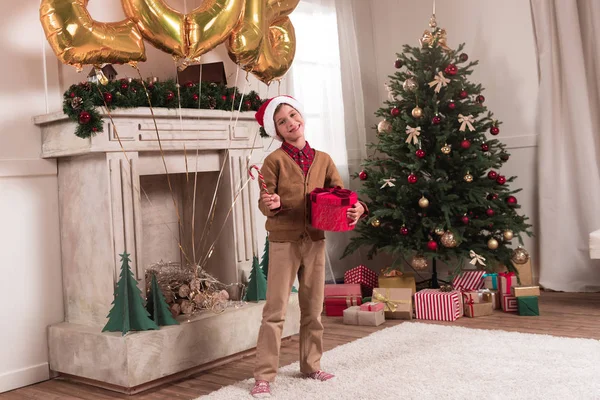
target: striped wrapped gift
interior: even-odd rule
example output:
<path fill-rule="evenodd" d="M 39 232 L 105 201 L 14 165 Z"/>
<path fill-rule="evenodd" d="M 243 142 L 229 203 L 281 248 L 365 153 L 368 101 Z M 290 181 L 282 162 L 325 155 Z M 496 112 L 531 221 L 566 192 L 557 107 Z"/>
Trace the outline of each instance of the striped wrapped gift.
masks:
<path fill-rule="evenodd" d="M 460 274 L 455 277 L 452 282 L 452 285 L 455 290 L 463 290 L 467 291 L 474 290 L 478 290 L 484 288 L 485 282 L 483 276 L 487 271 L 481 270 L 463 270 Z"/>
<path fill-rule="evenodd" d="M 442 292 L 438 289 L 425 289 L 418 292 L 414 295 L 414 299 L 416 318 L 421 319 L 447 321 L 455 321 L 463 315 L 462 296 L 461 292 L 456 290 L 448 292 Z"/>

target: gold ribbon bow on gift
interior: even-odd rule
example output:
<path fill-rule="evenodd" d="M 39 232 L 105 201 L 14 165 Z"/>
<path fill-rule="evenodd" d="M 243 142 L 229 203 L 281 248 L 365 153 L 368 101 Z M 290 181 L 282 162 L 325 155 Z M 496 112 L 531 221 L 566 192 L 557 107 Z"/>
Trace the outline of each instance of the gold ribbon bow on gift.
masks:
<path fill-rule="evenodd" d="M 397 308 L 397 306 L 399 302 L 392 301 L 389 297 L 390 296 L 385 296 L 379 293 L 375 293 L 377 294 L 374 294 L 373 299 L 377 302 L 384 303 L 385 305 L 385 311 L 388 311 L 395 312 Z"/>
<path fill-rule="evenodd" d="M 420 135 L 421 127 L 418 127 L 414 128 L 407 125 L 406 130 L 406 132 L 408 136 L 405 142 L 408 143 L 413 142 L 413 144 L 417 144 L 419 141 L 418 136 Z"/>
<path fill-rule="evenodd" d="M 434 80 L 428 83 L 430 87 L 435 87 L 434 92 L 439 93 L 441 89 L 441 88 L 447 86 L 449 82 L 450 84 L 450 79 L 449 79 L 444 76 L 442 71 L 439 71 L 437 75 L 434 76 Z"/>
<path fill-rule="evenodd" d="M 430 48 L 434 47 L 436 44 L 446 51 L 451 50 L 447 45 L 446 40 L 446 29 L 439 29 L 434 29 L 433 34 L 430 30 L 425 30 L 419 42 L 422 47 L 428 46 Z"/>
<path fill-rule="evenodd" d="M 473 125 L 471 124 L 474 122 L 474 118 L 472 115 L 464 116 L 460 113 L 458 117 L 458 122 L 462 124 L 461 125 L 459 129 L 461 131 L 465 131 L 467 126 L 468 127 L 470 131 L 474 131 L 475 129 Z"/>
<path fill-rule="evenodd" d="M 382 189 L 386 187 L 386 186 L 393 187 L 396 185 L 392 182 L 395 182 L 395 178 L 386 178 L 388 179 L 384 179 L 384 183 L 381 187 L 380 189 Z"/>
<path fill-rule="evenodd" d="M 478 263 L 479 263 L 483 266 L 487 265 L 483 262 L 487 259 L 477 254 L 472 250 L 470 250 L 470 257 L 472 258 L 470 262 L 470 264 L 475 265 Z"/>

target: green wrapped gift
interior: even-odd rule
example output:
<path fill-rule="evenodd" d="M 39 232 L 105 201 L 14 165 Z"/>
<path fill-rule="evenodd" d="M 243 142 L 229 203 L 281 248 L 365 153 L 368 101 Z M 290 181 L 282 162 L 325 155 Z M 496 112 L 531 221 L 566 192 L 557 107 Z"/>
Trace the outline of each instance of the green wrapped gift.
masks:
<path fill-rule="evenodd" d="M 518 309 L 518 314 L 522 316 L 539 316 L 538 297 L 536 296 L 525 296 L 521 297 L 517 297 Z"/>

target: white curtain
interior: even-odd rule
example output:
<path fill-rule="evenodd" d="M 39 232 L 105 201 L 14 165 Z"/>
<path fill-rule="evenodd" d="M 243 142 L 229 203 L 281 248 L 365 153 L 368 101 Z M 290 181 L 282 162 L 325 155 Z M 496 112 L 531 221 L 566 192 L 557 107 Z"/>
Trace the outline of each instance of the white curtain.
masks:
<path fill-rule="evenodd" d="M 540 82 L 537 124 L 539 143 L 538 167 L 539 171 L 540 284 L 549 289 L 577 292 L 600 291 L 600 260 L 591 260 L 589 252 L 589 233 L 600 228 L 600 40 L 600 0 L 530 0 L 537 44 Z"/>
<path fill-rule="evenodd" d="M 302 0 L 290 17 L 295 27 L 297 45 L 297 49 L 293 65 L 288 75 L 290 93 L 303 104 L 306 123 L 305 136 L 313 148 L 327 152 L 335 162 L 346 187 L 348 187 L 350 166 L 357 166 L 366 154 L 363 94 L 360 82 L 360 71 L 352 2 L 345 0 Z M 344 271 L 352 267 L 348 260 L 339 260 L 349 240 L 349 234 L 336 233 L 327 235 L 327 251 L 330 262 L 328 266 L 328 280 L 342 276 Z"/>

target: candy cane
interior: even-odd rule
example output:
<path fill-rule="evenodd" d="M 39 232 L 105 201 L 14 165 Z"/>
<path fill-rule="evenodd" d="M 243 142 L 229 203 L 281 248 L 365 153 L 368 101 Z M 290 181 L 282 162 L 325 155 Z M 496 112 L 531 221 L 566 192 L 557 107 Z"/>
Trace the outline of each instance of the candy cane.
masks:
<path fill-rule="evenodd" d="M 264 178 L 260 170 L 256 165 L 252 165 L 249 169 L 248 172 L 250 176 L 253 180 L 255 179 L 254 175 L 252 173 L 252 169 L 256 169 L 262 190 L 267 194 L 269 194 Z"/>

